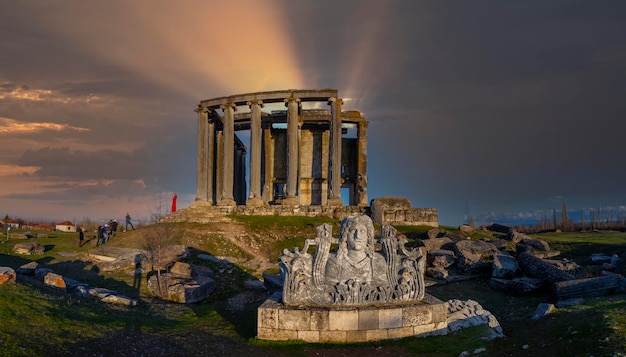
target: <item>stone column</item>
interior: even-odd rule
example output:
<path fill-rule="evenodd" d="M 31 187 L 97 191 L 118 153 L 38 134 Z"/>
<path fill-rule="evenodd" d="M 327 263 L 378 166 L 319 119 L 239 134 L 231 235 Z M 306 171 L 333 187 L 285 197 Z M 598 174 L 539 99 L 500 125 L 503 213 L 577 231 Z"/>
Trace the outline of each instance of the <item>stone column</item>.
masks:
<path fill-rule="evenodd" d="M 247 103 L 250 107 L 251 111 L 250 147 L 250 189 L 248 199 L 245 205 L 254 206 L 260 206 L 264 204 L 263 200 L 261 198 L 261 109 L 263 105 L 263 102 L 259 100 L 254 100 Z"/>
<path fill-rule="evenodd" d="M 343 102 L 341 98 L 329 98 L 330 111 L 331 115 L 330 124 L 330 152 L 329 175 L 328 204 L 333 206 L 338 205 L 340 206 L 344 204 L 341 199 L 341 190 L 342 180 L 341 176 L 342 138 L 342 111 L 341 106 Z"/>
<path fill-rule="evenodd" d="M 208 122 L 208 140 L 207 163 L 207 200 L 212 206 L 214 202 L 214 181 L 215 173 L 214 175 L 215 165 L 215 119 L 211 116 Z"/>
<path fill-rule="evenodd" d="M 206 108 L 199 105 L 195 111 L 198 113 L 197 154 L 197 171 L 196 194 L 195 201 L 206 201 L 207 199 L 208 180 L 207 171 L 207 161 L 208 155 L 207 151 L 208 147 L 207 142 L 207 132 L 208 116 Z"/>
<path fill-rule="evenodd" d="M 224 137 L 223 144 L 223 168 L 222 173 L 223 175 L 221 196 L 218 205 L 223 206 L 232 206 L 236 205 L 233 195 L 234 158 L 234 117 L 235 105 L 231 103 L 221 105 L 221 107 L 224 111 L 223 124 L 224 129 L 223 130 Z"/>
<path fill-rule="evenodd" d="M 300 203 L 297 195 L 299 178 L 298 175 L 299 157 L 299 106 L 300 98 L 290 97 L 285 99 L 285 103 L 288 108 L 287 139 L 288 160 L 287 173 L 287 179 L 286 192 L 287 196 L 283 202 L 286 205 L 296 205 Z"/>
<path fill-rule="evenodd" d="M 357 166 L 357 179 L 355 196 L 355 204 L 362 207 L 369 206 L 367 190 L 367 147 L 368 143 L 367 138 L 368 121 L 363 121 L 358 123 L 357 142 L 358 149 Z"/>
<path fill-rule="evenodd" d="M 262 193 L 262 197 L 264 202 L 269 202 L 274 200 L 273 194 L 274 176 L 274 142 L 271 135 L 271 124 L 264 128 L 263 129 L 263 143 L 264 151 L 263 149 L 264 169 L 264 181 Z"/>

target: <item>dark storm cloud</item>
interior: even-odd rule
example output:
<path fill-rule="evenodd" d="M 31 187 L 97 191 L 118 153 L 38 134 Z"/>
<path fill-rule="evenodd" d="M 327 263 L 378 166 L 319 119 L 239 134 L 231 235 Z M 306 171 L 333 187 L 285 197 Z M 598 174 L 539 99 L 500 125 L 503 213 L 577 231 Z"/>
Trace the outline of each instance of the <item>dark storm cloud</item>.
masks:
<path fill-rule="evenodd" d="M 146 152 L 140 150 L 128 152 L 109 150 L 100 150 L 91 152 L 79 151 L 71 151 L 68 147 L 62 148 L 45 148 L 37 150 L 28 150 L 14 163 L 24 166 L 34 166 L 39 167 L 36 174 L 43 177 L 61 177 L 77 179 L 125 179 L 130 180 L 141 179 L 150 173 L 149 168 L 154 166 Z"/>

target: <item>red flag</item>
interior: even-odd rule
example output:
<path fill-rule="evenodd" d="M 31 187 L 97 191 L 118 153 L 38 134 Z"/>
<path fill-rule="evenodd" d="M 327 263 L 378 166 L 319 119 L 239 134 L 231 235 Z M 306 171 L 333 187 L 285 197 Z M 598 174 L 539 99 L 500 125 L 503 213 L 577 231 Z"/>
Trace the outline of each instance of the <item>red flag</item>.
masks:
<path fill-rule="evenodd" d="M 176 212 L 176 208 L 177 194 L 175 193 L 172 200 L 171 213 Z"/>

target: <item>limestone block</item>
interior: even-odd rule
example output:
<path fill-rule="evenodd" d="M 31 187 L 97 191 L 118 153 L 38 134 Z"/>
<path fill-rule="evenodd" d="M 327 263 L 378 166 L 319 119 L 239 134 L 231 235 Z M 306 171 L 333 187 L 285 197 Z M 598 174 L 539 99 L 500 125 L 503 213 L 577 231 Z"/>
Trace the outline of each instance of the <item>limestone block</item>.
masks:
<path fill-rule="evenodd" d="M 308 331 L 297 331 L 297 338 L 306 342 L 315 343 L 319 342 L 320 340 L 320 332 L 318 331 L 310 331 L 306 330 Z"/>
<path fill-rule="evenodd" d="M 509 279 L 513 278 L 516 274 L 519 268 L 517 262 L 515 258 L 511 256 L 502 254 L 495 254 L 492 267 L 492 277 L 497 278 Z"/>
<path fill-rule="evenodd" d="M 55 288 L 66 289 L 66 284 L 63 278 L 63 276 L 50 272 L 44 276 L 43 281 L 45 285 L 50 286 Z"/>
<path fill-rule="evenodd" d="M 17 254 L 26 255 L 32 255 L 43 254 L 45 251 L 45 247 L 41 244 L 37 242 L 26 242 L 24 243 L 18 243 L 14 245 L 13 249 L 13 253 Z"/>
<path fill-rule="evenodd" d="M 359 330 L 355 331 L 347 331 L 346 334 L 346 341 L 350 343 L 359 342 L 365 342 L 369 341 L 368 338 L 368 330 Z"/>
<path fill-rule="evenodd" d="M 278 329 L 278 309 L 268 308 L 262 306 L 257 309 L 258 323 L 258 328 L 274 329 Z"/>
<path fill-rule="evenodd" d="M 108 303 L 129 306 L 137 306 L 137 300 L 132 298 L 121 295 L 109 295 L 102 298 L 101 301 Z"/>
<path fill-rule="evenodd" d="M 402 326 L 411 326 L 422 325 L 427 324 L 432 322 L 433 320 L 432 310 L 429 308 L 418 306 L 411 306 L 403 308 L 402 322 Z"/>
<path fill-rule="evenodd" d="M 434 267 L 447 268 L 452 265 L 456 262 L 456 258 L 453 251 L 449 250 L 440 249 L 436 249 L 429 252 L 429 257 L 431 261 L 430 264 Z"/>
<path fill-rule="evenodd" d="M 293 330 L 270 329 L 266 328 L 258 328 L 257 332 L 257 336 L 259 339 L 270 340 L 282 341 L 287 340 L 294 340 L 298 338 L 297 331 Z"/>
<path fill-rule="evenodd" d="M 166 300 L 182 303 L 195 303 L 203 300 L 211 294 L 215 288 L 215 281 L 208 277 L 182 278 L 170 273 L 161 274 L 161 281 L 159 282 L 156 274 L 151 276 L 148 280 L 148 287 L 152 294 Z"/>
<path fill-rule="evenodd" d="M 38 262 L 32 261 L 19 267 L 17 271 L 18 274 L 30 275 L 34 275 L 36 270 L 39 266 Z"/>
<path fill-rule="evenodd" d="M 520 243 L 523 244 L 530 246 L 536 250 L 543 251 L 549 251 L 550 247 L 548 243 L 544 240 L 527 237 L 528 238 L 521 239 Z"/>
<path fill-rule="evenodd" d="M 426 270 L 426 275 L 432 278 L 440 280 L 445 280 L 449 276 L 448 272 L 445 268 L 437 267 L 427 267 Z"/>
<path fill-rule="evenodd" d="M 331 330 L 327 331 L 320 331 L 320 342 L 346 342 L 347 340 L 347 333 L 346 331 L 334 330 Z"/>
<path fill-rule="evenodd" d="M 116 294 L 116 292 L 115 291 L 103 288 L 88 288 L 87 291 L 89 296 L 94 297 L 101 299 L 105 298 L 107 296 Z"/>
<path fill-rule="evenodd" d="M 403 326 L 403 308 L 394 308 L 392 309 L 379 309 L 379 328 L 382 329 L 397 328 Z"/>
<path fill-rule="evenodd" d="M 388 331 L 388 338 L 392 339 L 405 338 L 403 337 L 413 336 L 414 334 L 414 327 L 412 326 L 408 326 L 406 327 L 402 327 L 390 329 Z"/>
<path fill-rule="evenodd" d="M 330 310 L 329 313 L 329 324 L 330 330 L 338 330 L 342 331 L 351 330 L 358 330 L 358 310 Z"/>
<path fill-rule="evenodd" d="M 7 284 L 15 284 L 16 282 L 16 273 L 12 268 L 8 267 L 0 267 L 0 285 Z"/>
<path fill-rule="evenodd" d="M 368 330 L 367 333 L 367 341 L 377 341 L 381 340 L 388 339 L 388 333 L 386 329 L 379 329 L 377 330 Z"/>
<path fill-rule="evenodd" d="M 359 311 L 359 322 L 358 329 L 360 330 L 379 329 L 379 309 L 363 309 Z"/>
<path fill-rule="evenodd" d="M 176 261 L 170 270 L 170 273 L 181 277 L 185 277 L 189 278 L 191 277 L 192 269 L 190 264 Z"/>
<path fill-rule="evenodd" d="M 312 310 L 310 314 L 310 330 L 329 330 L 330 328 L 329 318 L 329 314 L 327 310 Z"/>
<path fill-rule="evenodd" d="M 495 245 L 484 241 L 476 240 L 462 240 L 454 244 L 454 250 L 457 256 L 457 265 L 465 271 L 470 272 L 477 272 L 491 268 L 493 261 L 493 256 L 500 253 Z"/>
<path fill-rule="evenodd" d="M 429 253 L 433 251 L 441 249 L 444 245 L 445 245 L 453 242 L 452 241 L 449 237 L 444 237 L 425 239 L 421 241 L 422 243 L 426 248 L 426 249 Z"/>
<path fill-rule="evenodd" d="M 305 309 L 301 310 L 286 309 L 282 309 L 278 311 L 278 328 L 288 330 L 308 330 L 310 326 L 310 311 Z"/>

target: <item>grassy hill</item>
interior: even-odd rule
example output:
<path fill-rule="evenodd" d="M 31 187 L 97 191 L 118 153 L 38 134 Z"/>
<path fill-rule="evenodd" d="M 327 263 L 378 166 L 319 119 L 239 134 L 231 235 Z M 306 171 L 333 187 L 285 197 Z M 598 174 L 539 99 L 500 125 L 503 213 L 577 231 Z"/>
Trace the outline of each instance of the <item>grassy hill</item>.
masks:
<path fill-rule="evenodd" d="M 151 297 L 144 283 L 138 285 L 135 274 L 102 272 L 86 256 L 112 247 L 145 248 L 147 238 L 158 228 L 149 226 L 119 234 L 98 250 L 90 232 L 86 234 L 87 244 L 78 248 L 78 236 L 74 233 L 48 232 L 48 237 L 29 239 L 45 245 L 46 253 L 36 256 L 17 256 L 12 253 L 13 245 L 25 240 L 12 238 L 0 244 L 0 266 L 18 267 L 32 260 L 60 274 L 97 287 L 105 287 L 139 299 L 142 303 L 133 308 L 116 306 L 63 293 L 22 278 L 17 285 L 0 285 L 0 356 L 100 355 L 149 356 L 195 355 L 290 356 L 347 355 L 382 356 L 457 356 L 462 352 L 485 348 L 480 356 L 525 356 L 530 355 L 610 356 L 626 354 L 626 294 L 587 299 L 582 305 L 560 309 L 537 322 L 529 319 L 540 302 L 550 302 L 550 293 L 546 292 L 525 296 L 514 296 L 489 288 L 485 278 L 428 287 L 427 292 L 441 299 L 473 299 L 495 315 L 503 328 L 506 338 L 490 341 L 481 340 L 482 327 L 470 328 L 448 336 L 405 339 L 353 345 L 306 344 L 299 342 L 272 342 L 256 340 L 256 309 L 268 296 L 265 291 L 246 288 L 245 281 L 258 280 L 263 270 L 276 271 L 275 263 L 282 249 L 303 246 L 302 239 L 315 237 L 315 225 L 332 222 L 335 235 L 339 229 L 338 221 L 327 218 L 283 217 L 232 217 L 226 221 L 208 224 L 174 223 L 170 242 L 192 247 L 188 262 L 209 266 L 215 273 L 218 288 L 208 299 L 198 304 L 184 305 L 162 302 Z M 619 254 L 626 257 L 626 234 L 617 232 L 532 235 L 547 241 L 564 256 L 585 266 L 591 253 Z M 430 227 L 395 227 L 407 235 L 411 244 L 417 244 L 420 234 Z M 235 262 L 230 265 L 202 258 L 206 253 Z M 473 238 L 494 238 L 494 233 L 480 231 Z"/>

